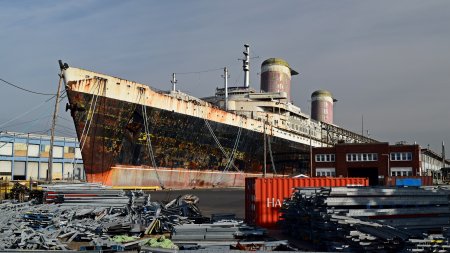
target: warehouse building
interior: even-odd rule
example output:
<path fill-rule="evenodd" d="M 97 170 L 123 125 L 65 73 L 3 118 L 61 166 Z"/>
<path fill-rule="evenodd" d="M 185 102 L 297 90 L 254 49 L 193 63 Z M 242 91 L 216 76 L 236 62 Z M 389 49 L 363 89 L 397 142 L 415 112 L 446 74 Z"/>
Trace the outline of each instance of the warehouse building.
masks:
<path fill-rule="evenodd" d="M 426 149 L 421 149 L 418 144 L 410 145 L 402 143 L 390 146 L 388 142 L 382 143 L 355 144 L 345 143 L 338 144 L 333 147 L 323 147 L 313 148 L 312 153 L 312 172 L 313 176 L 348 177 L 369 177 L 369 185 L 377 185 L 384 184 L 385 178 L 389 176 L 430 176 L 434 173 L 438 173 L 443 166 L 442 157 Z M 446 164 L 450 163 L 447 159 Z"/>
<path fill-rule="evenodd" d="M 421 151 L 421 167 L 422 173 L 423 175 L 432 176 L 434 180 L 438 182 L 438 183 L 442 183 L 446 180 L 443 179 L 443 173 L 442 169 L 450 167 L 450 161 L 443 158 L 442 154 L 439 154 L 435 152 L 429 148 L 422 148 Z"/>
<path fill-rule="evenodd" d="M 0 132 L 0 179 L 24 180 L 35 179 L 45 180 L 47 177 L 49 161 L 50 141 L 50 136 L 44 135 L 16 133 L 12 132 Z M 59 137 L 55 137 L 53 151 L 53 172 L 52 178 L 56 180 L 61 179 L 84 179 L 84 169 L 78 142 L 76 138 Z"/>

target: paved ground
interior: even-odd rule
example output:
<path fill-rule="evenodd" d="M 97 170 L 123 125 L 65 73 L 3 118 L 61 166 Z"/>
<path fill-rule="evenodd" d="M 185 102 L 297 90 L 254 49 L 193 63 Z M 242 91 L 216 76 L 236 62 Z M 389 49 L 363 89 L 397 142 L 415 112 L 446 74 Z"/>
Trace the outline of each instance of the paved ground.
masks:
<path fill-rule="evenodd" d="M 165 201 L 169 201 L 181 195 L 188 194 L 192 194 L 198 196 L 200 200 L 198 206 L 204 216 L 210 217 L 211 214 L 216 213 L 234 213 L 239 218 L 244 218 L 245 214 L 245 196 L 243 188 L 227 188 L 223 189 L 215 188 L 209 189 L 198 189 L 176 190 L 165 190 L 150 192 L 151 196 L 151 200 Z"/>
<path fill-rule="evenodd" d="M 211 189 L 199 189 L 177 190 L 167 190 L 150 192 L 152 200 L 165 201 L 169 201 L 180 195 L 191 194 L 198 196 L 200 200 L 198 205 L 203 215 L 210 217 L 211 214 L 216 213 L 235 213 L 237 218 L 244 218 L 245 214 L 245 193 L 243 188 L 231 188 L 221 189 L 213 188 Z M 281 232 L 281 230 L 268 230 L 269 236 L 270 236 L 278 240 L 288 240 L 296 247 L 304 252 L 313 250 L 315 248 L 308 243 L 304 242 L 288 237 Z"/>

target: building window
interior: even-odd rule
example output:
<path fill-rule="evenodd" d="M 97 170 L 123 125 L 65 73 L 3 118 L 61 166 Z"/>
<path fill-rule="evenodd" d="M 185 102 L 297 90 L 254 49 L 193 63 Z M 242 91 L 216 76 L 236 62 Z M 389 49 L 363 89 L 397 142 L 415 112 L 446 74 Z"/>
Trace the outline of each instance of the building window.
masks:
<path fill-rule="evenodd" d="M 49 152 L 50 148 L 50 145 L 43 145 L 43 143 L 40 147 L 40 151 L 43 152 Z"/>
<path fill-rule="evenodd" d="M 335 154 L 316 154 L 315 157 L 315 161 L 318 162 L 334 162 L 335 160 Z"/>
<path fill-rule="evenodd" d="M 82 159 L 82 156 L 80 148 L 76 148 L 75 151 L 75 158 L 78 159 Z"/>
<path fill-rule="evenodd" d="M 48 167 L 48 163 L 40 163 L 39 172 L 39 179 L 46 179 L 47 177 Z"/>
<path fill-rule="evenodd" d="M 74 154 L 75 152 L 75 147 L 69 147 L 65 146 L 64 149 L 64 154 Z"/>
<path fill-rule="evenodd" d="M 336 176 L 335 169 L 336 168 L 317 168 L 316 171 L 316 176 L 321 177 L 334 177 Z"/>
<path fill-rule="evenodd" d="M 370 161 L 378 161 L 378 154 L 374 153 L 348 153 L 346 156 L 346 161 L 349 162 Z"/>
<path fill-rule="evenodd" d="M 411 161 L 412 159 L 412 153 L 410 152 L 392 152 L 390 155 L 390 160 L 393 161 Z"/>
<path fill-rule="evenodd" d="M 0 159 L 0 178 L 7 179 L 5 178 L 9 178 L 10 180 L 12 173 L 12 162 L 10 161 L 1 161 Z"/>
<path fill-rule="evenodd" d="M 27 156 L 27 145 L 28 144 L 24 143 L 15 142 L 14 145 L 14 156 L 18 156 L 25 157 Z"/>
<path fill-rule="evenodd" d="M 12 151 L 13 143 L 7 142 L 0 142 L 0 155 L 7 156 L 12 156 Z"/>
<path fill-rule="evenodd" d="M 412 176 L 412 167 L 392 167 L 391 170 L 391 176 Z"/>
<path fill-rule="evenodd" d="M 27 153 L 29 157 L 39 157 L 40 151 L 39 153 L 40 146 L 35 144 L 29 144 L 28 147 Z M 38 177 L 34 178 L 37 179 L 37 178 Z"/>
<path fill-rule="evenodd" d="M 27 165 L 26 173 L 27 175 L 26 177 L 28 180 L 33 179 L 35 180 L 38 179 L 39 175 L 38 176 L 39 164 L 38 162 L 28 162 Z"/>
<path fill-rule="evenodd" d="M 13 167 L 13 179 L 16 180 L 26 180 L 26 162 L 20 161 L 15 161 Z"/>

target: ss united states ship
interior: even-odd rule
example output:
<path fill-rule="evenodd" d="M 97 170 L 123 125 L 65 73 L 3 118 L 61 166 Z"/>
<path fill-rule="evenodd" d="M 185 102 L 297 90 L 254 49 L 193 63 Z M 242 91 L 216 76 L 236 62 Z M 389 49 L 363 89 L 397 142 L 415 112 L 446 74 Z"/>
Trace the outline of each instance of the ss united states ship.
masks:
<path fill-rule="evenodd" d="M 261 84 L 259 92 L 249 85 L 250 56 L 249 46 L 245 45 L 243 64 L 244 84 L 239 87 L 228 87 L 227 80 L 228 72 L 224 67 L 224 88 L 217 88 L 214 96 L 200 99 L 176 90 L 176 78 L 174 73 L 172 91 L 160 91 L 146 85 L 74 67 L 59 62 L 69 102 L 67 106 L 73 117 L 88 181 L 120 186 L 155 186 L 179 188 L 223 186 L 244 186 L 244 177 L 267 175 L 289 175 L 309 172 L 310 146 L 328 146 L 340 142 L 376 142 L 371 139 L 336 126 L 332 123 L 334 99 L 329 91 L 320 90 L 312 93 L 312 118 L 290 102 L 291 76 L 298 74 L 282 59 L 272 57 L 261 64 Z"/>

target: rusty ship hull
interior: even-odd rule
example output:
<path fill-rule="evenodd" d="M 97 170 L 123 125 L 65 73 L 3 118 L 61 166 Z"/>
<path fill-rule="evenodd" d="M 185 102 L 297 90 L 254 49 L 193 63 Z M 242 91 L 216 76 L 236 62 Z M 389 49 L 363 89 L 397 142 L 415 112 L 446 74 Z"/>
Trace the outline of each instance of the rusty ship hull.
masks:
<path fill-rule="evenodd" d="M 264 135 L 270 140 L 270 150 L 274 162 L 267 161 L 269 174 L 274 163 L 278 173 L 289 174 L 303 167 L 307 167 L 308 159 L 306 143 L 311 141 L 304 137 L 296 136 L 298 141 L 292 141 L 291 132 L 278 129 L 259 120 L 252 119 L 242 115 L 225 111 L 212 104 L 184 94 L 173 94 L 157 91 L 145 85 L 85 70 L 69 67 L 62 72 L 69 101 L 68 108 L 71 112 L 80 144 L 87 180 L 112 185 L 160 185 L 165 187 L 230 186 L 243 186 L 245 176 L 259 176 L 263 173 Z"/>

